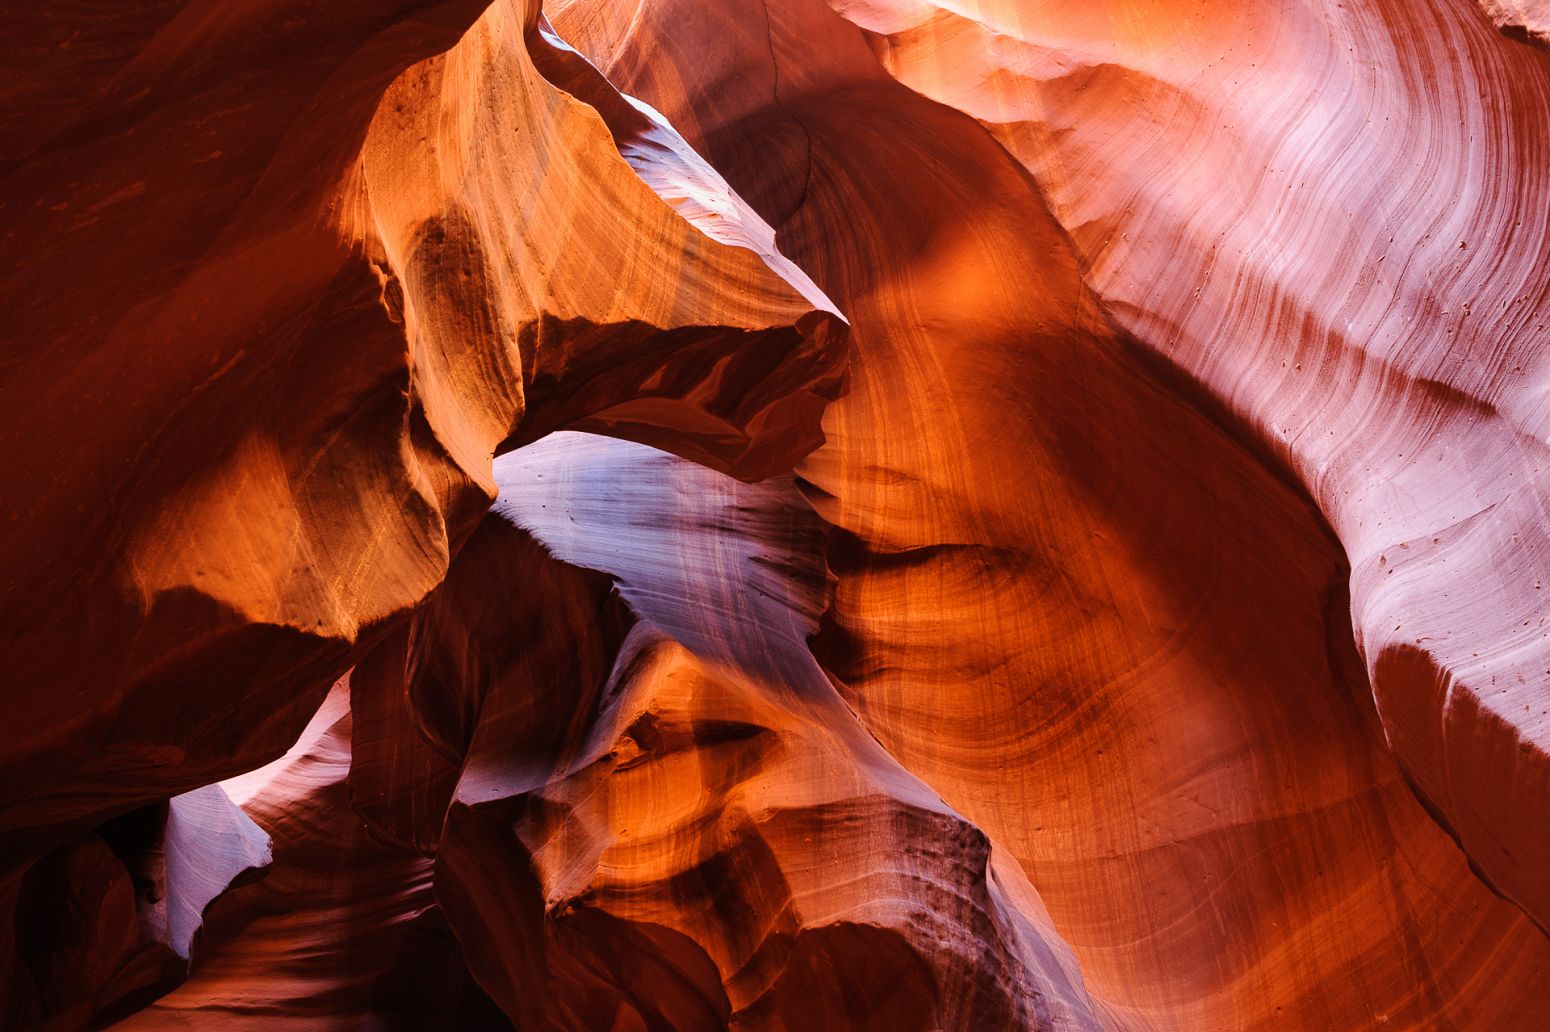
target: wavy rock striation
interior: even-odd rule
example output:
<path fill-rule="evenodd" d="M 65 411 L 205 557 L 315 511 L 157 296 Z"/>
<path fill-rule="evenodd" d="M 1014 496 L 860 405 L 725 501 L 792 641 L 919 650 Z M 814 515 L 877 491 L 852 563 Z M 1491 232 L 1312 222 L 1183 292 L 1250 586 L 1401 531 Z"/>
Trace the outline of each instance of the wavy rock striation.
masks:
<path fill-rule="evenodd" d="M 1223 403 L 1315 499 L 1350 561 L 1353 622 L 1388 744 L 1422 800 L 1459 839 L 1476 868 L 1544 927 L 1550 926 L 1550 707 L 1550 639 L 1541 583 L 1549 576 L 1543 507 L 1550 429 L 1542 346 L 1550 323 L 1550 254 L 1542 212 L 1550 198 L 1550 60 L 1494 35 L 1469 3 L 1362 4 L 1287 10 L 1274 5 L 1200 5 L 1196 34 L 1180 40 L 1130 4 L 1103 5 L 1102 15 L 1143 18 L 1129 38 L 1114 38 L 1094 11 L 1053 12 L 1036 24 L 1010 4 L 984 4 L 973 17 L 930 6 L 840 4 L 897 79 L 979 120 L 1029 171 L 1070 235 L 1085 276 L 1116 323 Z M 1170 106 L 1168 120 L 1126 117 L 1147 103 Z M 1155 154 L 1192 156 L 1157 173 Z"/>
<path fill-rule="evenodd" d="M 1544 607 L 1550 308 L 1550 16 L 1537 0 L 548 0 L 137 2 L 8 10 L 0 43 L 0 353 L 6 734 L 0 741 L 0 1026 L 11 1028 L 982 1029 L 1536 1028 L 1550 1023 L 1550 632 Z"/>
<path fill-rule="evenodd" d="M 545 81 L 527 51 L 545 52 L 534 4 L 497 4 L 465 35 L 482 4 L 353 5 L 349 12 L 258 12 L 228 5 L 42 11 L 14 38 L 21 66 L 5 147 L 6 382 L 11 532 L 6 539 L 8 663 L 19 689 L 1 769 L 0 850 L 8 867 L 120 810 L 249 769 L 285 750 L 334 678 L 433 587 L 493 496 L 488 459 L 505 439 L 597 421 L 746 475 L 758 475 L 817 442 L 817 411 L 839 383 L 842 323 L 804 277 L 742 245 L 761 231 L 746 224 L 731 246 L 699 232 L 628 167 L 594 108 Z M 670 129 L 653 128 L 690 198 L 699 185 L 722 193 L 679 206 L 725 204 L 725 185 L 670 150 Z M 242 685 L 213 710 L 208 685 L 217 679 Z M 599 80 L 588 84 L 593 102 L 626 103 Z"/>
<path fill-rule="evenodd" d="M 403 622 L 438 582 L 495 495 L 489 461 L 495 449 L 567 425 L 608 427 L 746 477 L 784 467 L 819 441 L 818 413 L 843 382 L 843 321 L 808 279 L 773 251 L 772 234 L 663 123 L 618 94 L 542 31 L 537 3 L 383 3 L 317 10 L 311 5 L 158 4 L 38 8 L 10 22 L 0 61 L 8 68 L 0 186 L 0 266 L 5 267 L 4 438 L 8 447 L 3 553 L 9 730 L 0 752 L 0 937 L 10 941 L 20 887 L 44 856 L 92 868 L 92 901 L 123 881 L 90 840 L 101 822 L 263 764 L 292 743 L 330 683 Z M 175 953 L 187 953 L 188 915 L 163 915 Z M 53 1012 L 85 990 L 42 1004 Z"/>
<path fill-rule="evenodd" d="M 1544 55 L 1493 33 L 1469 5 L 1261 5 L 729 4 L 693 19 L 673 0 L 640 3 L 625 34 L 599 3 L 551 5 L 554 22 L 619 85 L 661 108 L 776 228 L 781 246 L 842 306 L 853 325 L 853 391 L 826 413 L 827 444 L 800 467 L 818 512 L 835 527 L 836 603 L 818 651 L 870 728 L 895 756 L 1018 858 L 1080 962 L 1088 989 L 1113 1027 L 1339 1027 L 1533 1023 L 1550 950 L 1537 927 L 1542 821 L 1521 819 L 1543 804 L 1537 592 L 1537 341 L 1542 339 L 1544 151 Z M 1493 897 L 1471 867 L 1528 913 Z M 1461 854 L 1414 797 L 1463 842 Z"/>
<path fill-rule="evenodd" d="M 412 962 L 431 965 L 416 991 L 448 1027 L 505 1027 L 431 928 L 455 932 L 472 975 L 518 1028 L 783 1028 L 801 1025 L 1100 1028 L 1072 957 L 1016 863 L 881 749 L 842 700 L 805 645 L 828 601 L 821 525 L 787 478 L 752 487 L 644 446 L 562 433 L 498 461 L 502 516 L 481 524 L 403 637 L 376 649 L 335 693 L 296 748 L 271 770 L 227 784 L 276 838 L 277 870 L 263 882 L 227 893 L 209 913 L 208 956 L 189 982 L 125 1026 L 245 1027 L 273 1014 L 301 1024 L 331 1015 L 400 1026 L 416 1012 L 390 990 Z"/>
<path fill-rule="evenodd" d="M 558 436 L 497 461 L 501 514 L 534 534 L 562 560 L 610 573 L 634 617 L 605 678 L 583 688 L 590 720 L 553 761 L 536 766 L 509 731 L 487 736 L 482 722 L 455 795 L 441 851 L 447 879 L 437 884 L 461 937 L 491 946 L 505 907 L 489 904 L 489 884 L 518 885 L 530 869 L 543 906 L 549 978 L 572 966 L 590 966 L 641 1020 L 676 1028 L 890 1027 L 912 1029 L 994 1027 L 1098 1028 L 1074 962 L 1015 862 L 884 751 L 848 709 L 805 645 L 828 601 L 821 526 L 787 478 L 751 487 L 638 446 L 578 435 Z M 508 1013 L 549 991 L 530 966 L 509 975 Z M 562 1027 L 601 1027 L 609 1022 L 569 1004 Z M 512 872 L 494 880 L 480 858 L 512 856 Z M 476 952 L 510 959 L 521 952 L 508 946 Z"/>

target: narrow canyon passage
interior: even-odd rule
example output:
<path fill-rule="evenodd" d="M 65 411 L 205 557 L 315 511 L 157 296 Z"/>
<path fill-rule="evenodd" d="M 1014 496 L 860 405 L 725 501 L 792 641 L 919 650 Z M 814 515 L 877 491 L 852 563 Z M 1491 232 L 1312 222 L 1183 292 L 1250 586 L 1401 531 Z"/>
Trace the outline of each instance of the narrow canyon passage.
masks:
<path fill-rule="evenodd" d="M 1513 1027 L 1550 957 L 1537 928 L 1477 882 L 1460 851 L 1421 809 L 1389 757 L 1350 635 L 1342 551 L 1300 491 L 1284 487 L 1284 465 L 1205 393 L 1146 357 L 1084 289 L 1072 245 L 1050 217 L 1045 197 L 980 126 L 887 80 L 864 36 L 818 3 L 778 5 L 767 32 L 775 63 L 758 76 L 757 12 L 729 5 L 705 36 L 746 42 L 746 51 L 712 66 L 678 24 L 683 5 L 641 4 L 627 41 L 612 41 L 584 2 L 554 15 L 584 50 L 592 29 L 609 78 L 664 110 L 777 228 L 779 243 L 839 304 L 852 323 L 852 390 L 826 413 L 827 444 L 800 466 L 819 512 L 842 531 L 831 552 L 837 603 L 819 650 L 880 742 L 1021 860 L 1115 1026 L 1237 1029 L 1300 1020 L 1310 1027 L 1346 1027 L 1371 1012 L 1398 1026 L 1483 1018 Z M 1500 945 L 1473 958 L 1463 942 Z"/>
<path fill-rule="evenodd" d="M 1536 1029 L 1550 1024 L 1550 646 L 1544 453 L 1550 437 L 1550 14 L 1529 3 L 1368 0 L 523 0 L 246 5 L 193 1 L 15 11 L 0 58 L 0 235 L 9 339 L 0 362 L 8 442 L 5 632 L 11 722 L 0 747 L 0 1028 L 265 1029 Z"/>

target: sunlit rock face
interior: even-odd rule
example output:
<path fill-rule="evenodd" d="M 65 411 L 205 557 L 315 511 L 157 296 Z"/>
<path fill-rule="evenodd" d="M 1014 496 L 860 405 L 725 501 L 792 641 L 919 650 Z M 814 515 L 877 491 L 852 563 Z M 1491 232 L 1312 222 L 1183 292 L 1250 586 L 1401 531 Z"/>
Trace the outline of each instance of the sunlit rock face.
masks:
<path fill-rule="evenodd" d="M 1530 1029 L 1550 1025 L 1550 530 L 1550 11 L 1534 0 L 457 0 L 336 4 L 147 1 L 17 9 L 0 36 L 0 225 L 6 730 L 0 737 L 0 1027 L 518 1029 Z"/>
<path fill-rule="evenodd" d="M 896 79 L 979 120 L 1041 187 L 1113 323 L 1225 405 L 1251 439 L 1302 484 L 1336 534 L 1351 567 L 1352 619 L 1387 741 L 1406 776 L 1494 886 L 1550 926 L 1550 754 L 1550 643 L 1542 585 L 1550 571 L 1542 496 L 1550 473 L 1550 412 L 1543 345 L 1550 331 L 1549 108 L 1544 53 L 1500 39 L 1470 4 L 1199 5 L 1187 36 L 1154 5 L 1088 5 L 1030 11 L 988 2 L 972 17 L 943 10 L 836 3 Z M 1119 16 L 1139 19 L 1127 35 L 1106 27 Z M 1141 154 L 1190 155 L 1164 168 Z"/>
<path fill-rule="evenodd" d="M 21 71 L 9 103 L 5 208 L 7 443 L 6 624 L 16 688 L 3 769 L 0 846 L 7 867 L 128 805 L 247 770 L 285 750 L 335 677 L 432 590 L 494 495 L 489 457 L 506 440 L 590 419 L 749 476 L 784 467 L 819 440 L 818 412 L 843 375 L 842 319 L 798 271 L 700 231 L 630 168 L 596 107 L 623 102 L 601 79 L 576 85 L 587 103 L 544 80 L 529 53 L 553 49 L 536 32 L 537 4 L 479 5 L 355 5 L 334 15 L 216 3 L 169 8 L 38 8 L 31 43 L 8 31 Z M 675 185 L 692 199 L 726 185 L 657 142 L 680 165 Z M 619 126 L 625 145 L 648 130 Z"/>
<path fill-rule="evenodd" d="M 1481 7 L 1503 33 L 1516 38 L 1537 43 L 1543 46 L 1550 46 L 1550 5 L 1541 0 L 1479 0 Z"/>
<path fill-rule="evenodd" d="M 774 254 L 768 229 L 666 126 L 599 115 L 625 102 L 598 76 L 556 87 L 534 64 L 562 70 L 568 58 L 539 32 L 537 4 L 234 5 L 39 5 L 7 29 L 3 207 L 6 486 L 4 556 L 9 719 L 0 759 L 0 874 L 9 911 L 30 866 L 118 815 L 261 765 L 290 746 L 334 679 L 403 622 L 437 584 L 495 495 L 489 460 L 498 447 L 563 425 L 597 423 L 748 477 L 786 468 L 820 439 L 819 414 L 844 377 L 844 320 L 801 273 Z M 67 1003 L 47 987 L 5 995 L 25 1017 L 55 1013 Z M 29 942 L 14 952 L 18 984 L 27 981 Z M 729 224 L 713 234 L 695 227 L 702 216 Z"/>

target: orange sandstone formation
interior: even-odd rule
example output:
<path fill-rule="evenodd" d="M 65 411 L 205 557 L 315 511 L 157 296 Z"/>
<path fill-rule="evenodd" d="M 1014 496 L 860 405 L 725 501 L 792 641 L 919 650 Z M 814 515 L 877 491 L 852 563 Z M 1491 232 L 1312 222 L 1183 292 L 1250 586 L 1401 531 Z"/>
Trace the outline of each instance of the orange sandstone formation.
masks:
<path fill-rule="evenodd" d="M 1538 927 L 1545 821 L 1522 818 L 1547 804 L 1539 732 L 1548 664 L 1530 668 L 1541 634 L 1533 574 L 1538 538 L 1535 344 L 1545 333 L 1544 203 L 1545 57 L 1492 33 L 1468 5 L 1432 5 L 1442 38 L 1415 23 L 1414 5 L 1361 5 L 1294 16 L 1261 6 L 1068 5 L 788 4 L 727 6 L 706 33 L 744 43 L 711 64 L 677 26 L 687 4 L 647 3 L 622 37 L 586 2 L 552 15 L 616 82 L 661 107 L 777 228 L 781 244 L 841 305 L 854 325 L 853 391 L 826 416 L 829 443 L 802 467 L 819 512 L 842 532 L 830 556 L 841 583 L 821 654 L 886 747 L 1019 856 L 1115 1026 L 1236 1028 L 1299 1021 L 1310 1028 L 1530 1022 L 1550 952 Z M 1348 636 L 1342 552 L 1352 558 L 1356 649 Z M 1341 539 L 1278 480 L 1299 477 Z M 1472 521 L 1511 554 L 1448 526 L 1449 512 Z M 1435 318 L 1474 294 L 1487 319 Z M 1412 798 L 1411 788 L 1465 847 L 1457 851 Z M 1469 874 L 1471 866 L 1528 914 L 1502 903 Z M 1308 45 L 1262 48 L 1267 28 Z M 1428 133 L 1451 160 L 1421 164 Z M 1500 671 L 1450 665 L 1496 653 Z M 1378 719 L 1366 721 L 1365 657 Z"/>
<path fill-rule="evenodd" d="M 1294 12 L 1272 5 L 1200 5 L 1199 33 L 1173 41 L 1135 4 L 1136 35 L 1114 39 L 1095 24 L 1095 9 L 1055 13 L 1036 24 L 1010 5 L 985 4 L 977 20 L 943 12 L 929 20 L 855 4 L 855 21 L 898 79 L 976 118 L 1025 166 L 1068 231 L 1086 277 L 1116 324 L 1220 401 L 1311 494 L 1350 561 L 1353 622 L 1389 746 L 1415 788 L 1493 886 L 1550 927 L 1550 706 L 1550 641 L 1540 583 L 1550 576 L 1543 502 L 1550 423 L 1542 346 L 1550 327 L 1550 165 L 1550 64 L 1543 53 L 1499 38 L 1468 3 L 1341 5 Z M 1128 111 L 1137 91 L 1179 112 L 1167 122 L 1093 118 L 1118 96 Z M 962 64 L 997 32 L 996 83 Z M 1192 154 L 1160 174 L 1140 153 Z"/>
<path fill-rule="evenodd" d="M 489 881 L 512 887 L 535 877 L 530 906 L 542 899 L 548 963 L 481 981 L 509 985 L 508 1014 L 553 992 L 565 1027 L 618 1027 L 618 1013 L 589 1013 L 534 977 L 562 979 L 562 965 L 588 964 L 631 1018 L 668 1027 L 1087 1028 L 1099 1028 L 1074 963 L 1016 862 L 878 745 L 805 646 L 828 602 L 821 525 L 789 481 L 747 486 L 636 445 L 559 435 L 496 462 L 500 513 L 530 531 L 562 560 L 611 573 L 636 621 L 616 647 L 611 671 L 579 683 L 569 743 L 541 764 L 501 709 L 487 703 L 454 798 L 440 852 L 448 882 L 438 885 L 455 929 L 491 956 L 521 956 L 514 944 L 495 949 L 501 916 L 517 908 L 489 904 Z M 491 855 L 511 858 L 505 877 L 488 879 Z"/>
<path fill-rule="evenodd" d="M 4 278 L 6 732 L 0 739 L 0 1027 L 594 1029 L 1531 1029 L 1550 1024 L 1550 640 L 1543 606 L 1550 292 L 1550 13 L 1533 0 L 546 0 L 249 4 L 188 0 L 8 10 L 0 40 L 0 249 Z"/>
<path fill-rule="evenodd" d="M 489 456 L 504 440 L 593 419 L 754 476 L 812 447 L 822 396 L 834 393 L 842 352 L 831 307 L 804 281 L 789 283 L 757 253 L 698 232 L 624 163 L 596 110 L 543 80 L 528 57 L 524 32 L 536 41 L 536 5 L 497 5 L 445 56 L 480 8 L 458 4 L 287 14 L 216 3 L 166 10 L 41 9 L 10 106 L 5 193 L 8 437 L 7 626 L 15 685 L 0 826 L 8 866 L 134 803 L 238 773 L 284 750 L 337 674 L 428 593 L 493 496 Z M 239 686 L 212 712 L 214 680 Z"/>
<path fill-rule="evenodd" d="M 544 80 L 528 51 L 546 52 L 535 4 L 483 5 L 378 5 L 270 10 L 203 2 L 182 7 L 40 8 L 8 31 L 4 204 L 7 438 L 6 635 L 11 717 L 0 759 L 0 895 L 11 912 L 30 866 L 120 813 L 252 768 L 285 750 L 338 674 L 406 617 L 436 584 L 494 496 L 489 457 L 503 442 L 590 420 L 751 477 L 787 465 L 818 440 L 818 412 L 843 375 L 843 322 L 807 279 L 759 243 L 770 234 L 749 211 L 727 214 L 726 186 L 661 126 L 635 129 L 637 165 L 672 164 L 666 200 L 626 163 L 597 108 L 619 99 L 601 79 L 575 84 L 585 102 Z M 711 210 L 737 229 L 708 235 L 674 207 Z"/>
<path fill-rule="evenodd" d="M 369 1027 L 464 1030 L 511 1027 L 469 976 L 459 948 L 434 905 L 430 859 L 379 841 L 354 813 L 347 779 L 351 773 L 354 699 L 348 679 L 336 686 L 294 747 L 283 758 L 226 786 L 274 837 L 274 865 L 267 877 L 228 892 L 207 911 L 201 960 L 184 985 L 113 1027 L 127 1029 L 299 1029 L 329 1027 Z"/>

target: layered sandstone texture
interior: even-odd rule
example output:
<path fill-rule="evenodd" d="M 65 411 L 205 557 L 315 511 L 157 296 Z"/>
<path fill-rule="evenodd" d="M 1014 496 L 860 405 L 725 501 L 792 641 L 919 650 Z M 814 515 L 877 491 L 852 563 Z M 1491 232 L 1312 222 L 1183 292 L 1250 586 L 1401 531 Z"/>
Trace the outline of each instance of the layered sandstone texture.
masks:
<path fill-rule="evenodd" d="M 8 8 L 0 38 L 0 568 L 6 724 L 0 734 L 0 1029 L 954 1030 L 1541 1029 L 1550 1015 L 1550 8 L 1534 0 L 105 0 Z"/>

